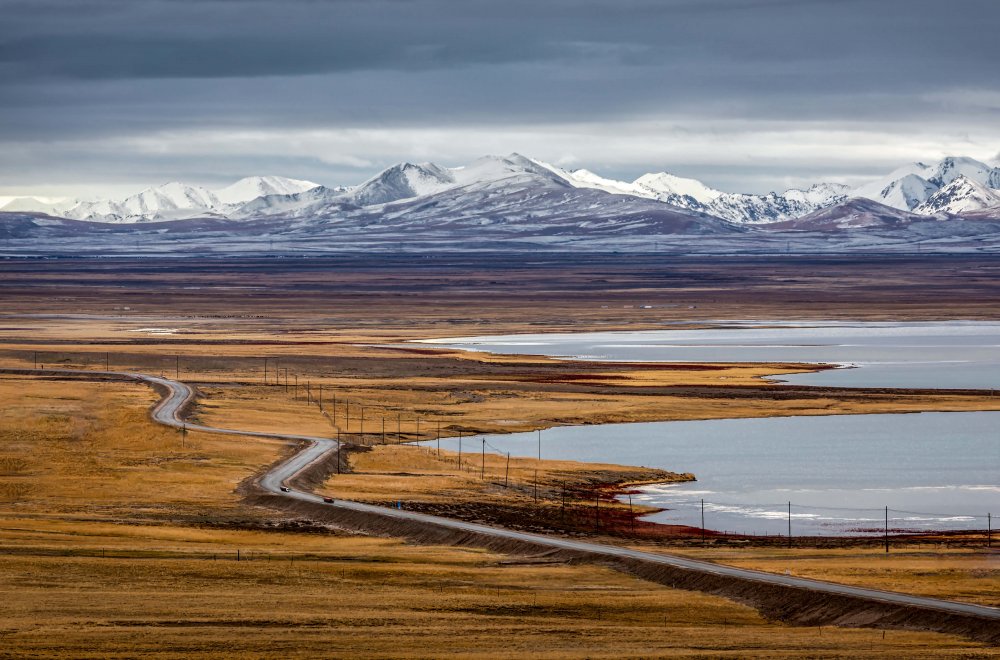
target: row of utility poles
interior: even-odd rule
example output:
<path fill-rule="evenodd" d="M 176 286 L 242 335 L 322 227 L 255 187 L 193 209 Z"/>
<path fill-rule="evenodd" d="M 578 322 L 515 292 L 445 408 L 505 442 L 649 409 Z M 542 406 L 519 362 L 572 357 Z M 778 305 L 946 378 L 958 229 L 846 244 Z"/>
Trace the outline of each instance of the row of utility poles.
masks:
<path fill-rule="evenodd" d="M 364 413 L 376 406 L 366 406 L 346 398 L 338 400 L 336 391 L 329 391 L 325 397 L 322 383 L 317 384 L 315 391 L 310 380 L 301 384 L 301 396 L 298 374 L 288 374 L 288 368 L 277 366 L 277 361 L 272 358 L 264 358 L 264 383 L 270 385 L 284 386 L 286 392 L 291 393 L 294 401 L 303 400 L 309 405 L 316 404 L 322 414 L 327 416 L 338 433 L 338 440 L 343 436 L 356 436 L 360 444 L 366 444 L 366 436 L 373 435 L 379 438 L 380 444 L 387 444 L 392 434 L 391 426 L 392 416 L 381 415 L 373 420 Z M 395 416 L 395 444 L 402 444 L 404 436 L 402 429 L 403 414 L 398 412 Z M 366 432 L 364 423 L 368 420 L 381 422 L 374 430 Z M 419 439 L 422 418 L 418 416 L 414 418 L 416 428 L 414 435 Z M 353 410 L 359 431 L 350 431 Z M 440 422 L 437 426 L 438 452 L 440 452 Z M 268 373 L 273 374 L 274 381 L 269 378 Z M 387 421 L 391 424 L 387 431 Z"/>
<path fill-rule="evenodd" d="M 39 355 L 39 351 L 33 351 L 32 354 L 33 369 L 37 370 L 41 367 L 42 369 L 46 368 L 44 363 L 45 355 Z M 180 355 L 173 355 L 174 369 L 174 378 L 179 380 L 180 374 Z M 104 371 L 111 372 L 111 352 L 105 352 L 103 361 Z M 161 375 L 165 375 L 161 363 Z M 43 361 L 39 361 L 40 356 Z"/>
<path fill-rule="evenodd" d="M 343 436 L 349 436 L 351 404 L 349 399 L 343 399 L 344 415 L 344 424 L 343 429 L 338 423 L 338 404 L 335 391 L 329 397 L 329 414 L 324 406 L 322 384 L 318 385 L 317 396 L 313 397 L 311 381 L 307 381 L 304 386 L 306 404 L 316 404 L 323 413 L 327 415 L 337 432 L 338 448 Z M 274 385 L 282 385 L 281 376 L 283 372 L 285 391 L 290 389 L 294 400 L 299 400 L 299 386 L 297 374 L 293 374 L 290 382 L 287 369 L 271 364 L 270 371 L 275 374 Z M 359 428 L 357 435 L 360 444 L 365 444 L 365 407 L 355 402 L 355 408 L 360 411 L 357 417 Z M 459 471 L 463 465 L 463 441 L 465 436 L 462 431 L 458 431 L 458 448 L 456 460 Z M 481 437 L 480 479 L 485 480 L 486 446 L 486 439 Z M 538 468 L 536 464 L 533 475 L 533 499 L 537 505 L 539 494 Z M 401 427 L 402 415 L 398 413 L 396 417 L 396 444 L 402 444 L 403 435 Z M 381 430 L 375 434 L 381 436 L 381 444 L 387 444 L 385 416 L 380 416 Z M 509 486 L 510 452 L 506 456 L 504 475 L 504 488 Z M 541 462 L 542 455 L 541 430 L 537 430 L 537 461 Z M 440 458 L 441 424 L 438 420 L 436 438 L 436 454 Z M 264 358 L 264 383 L 270 384 L 268 377 L 268 366 L 270 358 Z M 415 435 L 419 440 L 421 419 L 418 415 L 415 419 L 416 428 Z M 338 473 L 340 468 L 340 461 L 338 455 Z M 563 498 L 563 509 L 565 506 L 565 492 Z M 599 527 L 599 516 L 596 523 Z"/>
<path fill-rule="evenodd" d="M 304 401 L 309 405 L 316 404 L 321 412 L 328 417 L 337 431 L 338 449 L 338 472 L 340 472 L 339 449 L 342 436 L 357 435 L 360 444 L 365 444 L 365 406 L 354 402 L 359 429 L 355 434 L 349 431 L 351 420 L 351 400 L 343 398 L 343 429 L 338 423 L 338 401 L 335 390 L 324 399 L 323 386 L 320 382 L 314 395 L 311 380 L 303 384 Z M 277 359 L 264 357 L 263 384 L 284 387 L 284 391 L 292 393 L 294 400 L 299 400 L 299 383 L 298 374 L 289 374 L 288 367 L 280 367 Z M 537 461 L 532 480 L 533 499 L 537 505 L 539 494 L 538 467 L 542 459 L 542 441 L 541 430 L 537 430 Z M 889 524 L 889 506 L 884 508 L 884 528 L 883 532 L 885 552 L 889 552 L 890 547 Z M 787 504 L 787 545 L 792 548 L 792 504 L 789 500 Z M 380 418 L 380 429 L 373 434 L 379 436 L 381 444 L 387 444 L 386 418 L 383 414 Z M 486 442 L 485 436 L 481 441 L 480 479 L 485 480 Z M 701 499 L 701 542 L 707 545 L 705 511 L 705 501 Z M 403 440 L 401 412 L 396 414 L 395 444 L 402 444 Z M 458 431 L 457 467 L 461 470 L 463 465 L 463 432 Z M 181 355 L 173 355 L 174 379 L 180 379 Z M 33 369 L 45 368 L 44 362 L 39 362 L 40 357 L 44 360 L 45 355 L 40 356 L 38 351 L 32 351 Z M 987 513 L 987 546 L 992 547 L 992 513 Z M 595 501 L 595 531 L 600 529 L 600 498 L 598 494 Z M 510 455 L 507 451 L 504 473 L 504 488 L 509 485 Z M 111 372 L 111 352 L 104 352 L 104 371 Z M 437 456 L 440 458 L 441 424 L 437 421 Z M 419 439 L 421 419 L 418 415 L 415 419 L 416 429 L 414 436 Z M 182 430 L 182 445 L 187 433 L 186 424 Z M 562 497 L 562 508 L 565 509 L 565 488 Z M 632 511 L 631 495 L 628 508 Z M 630 516 L 634 531 L 634 517 Z"/>

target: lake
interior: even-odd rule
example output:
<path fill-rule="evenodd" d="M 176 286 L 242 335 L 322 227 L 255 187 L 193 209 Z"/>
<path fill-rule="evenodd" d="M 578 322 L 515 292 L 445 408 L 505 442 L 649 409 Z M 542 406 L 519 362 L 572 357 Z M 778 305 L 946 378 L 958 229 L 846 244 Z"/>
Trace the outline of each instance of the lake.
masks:
<path fill-rule="evenodd" d="M 882 533 L 886 506 L 890 506 L 890 527 L 898 530 L 985 529 L 987 513 L 1000 514 L 1000 412 L 974 412 L 767 418 L 621 424 L 552 428 L 542 432 L 542 458 L 648 466 L 696 474 L 698 482 L 644 487 L 632 500 L 670 509 L 648 519 L 668 524 L 700 525 L 700 500 L 705 499 L 707 528 L 752 533 L 786 533 L 788 501 L 792 501 L 793 534 L 827 535 Z M 496 449 L 517 456 L 536 457 L 538 437 L 535 432 L 464 438 L 464 448 L 475 462 L 483 437 Z M 442 448 L 457 450 L 458 439 L 441 440 Z"/>
<path fill-rule="evenodd" d="M 909 323 L 732 321 L 715 323 L 710 329 L 685 329 L 682 325 L 670 330 L 626 332 L 566 333 L 466 337 L 423 341 L 456 348 L 507 354 L 535 354 L 603 361 L 681 362 L 804 362 L 833 364 L 855 367 L 781 377 L 782 381 L 796 384 L 853 387 L 898 387 L 1000 389 L 1000 323 L 966 321 Z"/>
<path fill-rule="evenodd" d="M 701 502 L 704 498 L 707 528 L 749 533 L 787 533 L 789 500 L 792 504 L 792 533 L 816 535 L 875 534 L 883 532 L 886 505 L 889 509 L 891 530 L 985 529 L 987 513 L 1000 513 L 1000 412 L 976 412 L 769 418 L 647 423 L 553 428 L 543 432 L 543 457 L 647 466 L 696 474 L 698 483 L 648 486 L 632 499 L 667 509 L 649 519 L 670 524 L 700 525 Z M 427 342 L 468 350 L 545 355 L 609 361 L 718 362 L 800 362 L 833 363 L 855 367 L 781 377 L 796 384 L 836 386 L 1000 389 L 1000 322 L 881 323 L 721 321 L 708 329 L 468 337 Z M 489 444 L 518 456 L 535 456 L 536 434 L 488 435 Z M 451 439 L 441 446 L 456 447 Z"/>

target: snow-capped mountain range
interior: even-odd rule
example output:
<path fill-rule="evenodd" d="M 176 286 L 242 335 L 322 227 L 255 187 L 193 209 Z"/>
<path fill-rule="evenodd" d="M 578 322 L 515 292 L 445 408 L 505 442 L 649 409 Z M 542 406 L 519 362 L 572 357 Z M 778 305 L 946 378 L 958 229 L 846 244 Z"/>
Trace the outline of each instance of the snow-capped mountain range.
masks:
<path fill-rule="evenodd" d="M 91 201 L 63 200 L 59 201 L 39 200 L 29 197 L 16 198 L 2 207 L 0 211 L 33 211 L 66 218 L 104 222 L 127 223 L 183 219 L 195 217 L 226 217 L 241 205 L 261 197 L 290 195 L 318 187 L 318 183 L 275 176 L 254 176 L 244 178 L 226 187 L 213 191 L 197 186 L 174 182 L 150 188 L 120 200 L 95 200 Z"/>
<path fill-rule="evenodd" d="M 0 207 L 0 212 L 40 213 L 55 217 L 106 223 L 127 224 L 196 219 L 222 219 L 246 222 L 278 218 L 293 220 L 324 219 L 366 223 L 391 223 L 398 228 L 415 223 L 468 223 L 534 226 L 534 231 L 546 231 L 545 222 L 575 223 L 583 229 L 590 223 L 618 222 L 627 227 L 629 218 L 651 222 L 667 234 L 682 229 L 696 233 L 736 230 L 749 226 L 771 226 L 798 230 L 815 215 L 821 226 L 859 227 L 881 212 L 884 217 L 914 216 L 942 219 L 972 213 L 1000 216 L 1000 168 L 966 157 L 949 157 L 931 164 L 912 163 L 855 190 L 837 183 L 817 183 L 804 190 L 794 189 L 762 195 L 722 192 L 694 179 L 663 172 L 645 174 L 630 182 L 606 178 L 584 168 L 571 171 L 517 154 L 504 157 L 487 156 L 462 167 L 447 168 L 431 163 L 401 163 L 388 168 L 356 186 L 331 188 L 312 182 L 274 176 L 248 177 L 216 191 L 176 182 L 150 188 L 120 200 L 60 201 L 17 198 Z M 855 202 L 870 199 L 875 206 Z"/>

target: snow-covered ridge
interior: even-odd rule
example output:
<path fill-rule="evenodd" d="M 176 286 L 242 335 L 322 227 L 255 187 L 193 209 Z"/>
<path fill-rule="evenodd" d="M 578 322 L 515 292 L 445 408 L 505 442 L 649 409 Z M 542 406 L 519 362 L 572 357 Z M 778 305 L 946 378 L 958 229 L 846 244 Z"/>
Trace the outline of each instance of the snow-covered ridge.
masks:
<path fill-rule="evenodd" d="M 205 216 L 227 217 L 233 208 L 264 196 L 278 194 L 285 195 L 306 191 L 320 185 L 312 182 L 275 176 L 254 176 L 244 178 L 226 187 L 213 191 L 197 186 L 176 182 L 172 182 L 149 188 L 120 200 L 93 200 L 89 201 L 67 200 L 54 203 L 29 197 L 17 198 L 0 208 L 0 211 L 39 212 L 72 219 L 119 223 L 130 223 L 161 220 L 174 220 Z"/>
<path fill-rule="evenodd" d="M 850 196 L 868 198 L 894 208 L 925 214 L 932 214 L 950 207 L 964 211 L 978 210 L 986 207 L 978 205 L 977 198 L 984 203 L 990 203 L 989 196 L 973 190 L 973 185 L 989 189 L 1000 189 L 1000 167 L 993 166 L 968 157 L 947 157 L 935 163 L 927 164 L 920 162 L 908 164 L 879 179 L 853 190 Z M 947 193 L 949 203 L 937 202 L 928 204 L 929 200 L 961 177 L 970 183 Z M 972 195 L 966 200 L 961 202 L 958 198 L 962 193 Z"/>
<path fill-rule="evenodd" d="M 805 189 L 792 189 L 760 195 L 720 191 L 696 179 L 683 177 L 664 171 L 645 174 L 630 182 L 611 179 L 585 169 L 568 170 L 514 153 L 507 156 L 487 156 L 461 167 L 445 167 L 429 162 L 395 164 L 354 187 L 325 187 L 313 182 L 274 176 L 251 176 L 216 190 L 175 182 L 147 189 L 120 200 L 69 201 L 18 197 L 0 207 L 0 211 L 39 212 L 58 217 L 114 223 L 131 223 L 198 218 L 256 219 L 283 215 L 299 219 L 343 217 L 360 209 L 369 221 L 392 221 L 399 217 L 402 203 L 413 202 L 407 213 L 433 208 L 437 216 L 448 213 L 460 219 L 487 212 L 491 213 L 489 221 L 538 217 L 550 212 L 548 205 L 559 199 L 559 217 L 570 217 L 576 212 L 582 223 L 596 206 L 606 211 L 623 202 L 618 197 L 644 201 L 645 205 L 628 204 L 630 209 L 641 208 L 653 213 L 686 213 L 690 217 L 710 217 L 738 225 L 763 225 L 788 222 L 849 203 L 852 199 L 867 199 L 906 213 L 938 217 L 987 210 L 1000 206 L 1000 168 L 966 157 L 949 157 L 930 164 L 912 162 L 875 181 L 854 189 L 835 183 L 817 183 Z"/>

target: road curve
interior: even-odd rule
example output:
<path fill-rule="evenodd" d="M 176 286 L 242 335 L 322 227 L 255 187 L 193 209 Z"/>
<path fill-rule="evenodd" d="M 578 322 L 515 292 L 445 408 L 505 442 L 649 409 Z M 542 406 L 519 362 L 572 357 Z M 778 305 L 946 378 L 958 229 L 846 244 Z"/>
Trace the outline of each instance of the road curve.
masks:
<path fill-rule="evenodd" d="M 772 585 L 795 588 L 817 593 L 965 615 L 1000 622 L 1000 609 L 981 605 L 944 600 L 745 569 L 666 554 L 647 552 L 616 546 L 517 531 L 426 514 L 341 500 L 326 504 L 320 496 L 296 489 L 291 483 L 292 479 L 310 465 L 338 448 L 338 442 L 328 438 L 227 429 L 187 423 L 181 416 L 185 407 L 193 401 L 194 393 L 191 387 L 181 382 L 161 377 L 137 373 L 64 370 L 3 369 L 2 372 L 35 375 L 104 376 L 144 382 L 165 391 L 163 398 L 150 410 L 154 420 L 168 426 L 208 432 L 308 442 L 308 446 L 273 468 L 259 480 L 261 487 L 273 494 L 301 501 L 464 532 L 502 539 L 525 542 L 554 549 L 585 553 L 592 556 L 640 561 L 645 563 L 677 568 L 712 576 L 729 577 Z"/>

